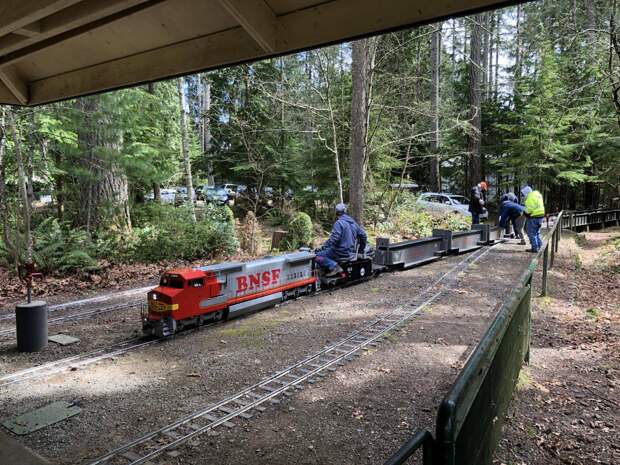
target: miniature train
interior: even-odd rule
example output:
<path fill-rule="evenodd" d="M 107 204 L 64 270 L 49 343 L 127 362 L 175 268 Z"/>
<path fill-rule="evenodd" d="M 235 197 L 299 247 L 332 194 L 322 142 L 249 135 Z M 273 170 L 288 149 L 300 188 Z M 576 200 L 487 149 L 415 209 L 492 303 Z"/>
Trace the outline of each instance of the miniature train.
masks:
<path fill-rule="evenodd" d="M 169 336 L 185 328 L 237 317 L 250 312 L 270 307 L 286 300 L 314 293 L 322 288 L 360 282 L 387 269 L 405 268 L 435 260 L 446 254 L 465 252 L 499 241 L 502 231 L 494 226 L 466 232 L 434 231 L 433 237 L 393 244 L 385 239 L 378 239 L 376 251 L 366 250 L 350 260 L 339 264 L 343 271 L 336 276 L 328 277 L 324 275 L 314 261 L 315 254 L 306 250 L 244 262 L 224 263 L 202 267 L 171 270 L 162 275 L 159 286 L 147 293 L 148 305 L 142 312 L 143 333 L 159 337 Z"/>

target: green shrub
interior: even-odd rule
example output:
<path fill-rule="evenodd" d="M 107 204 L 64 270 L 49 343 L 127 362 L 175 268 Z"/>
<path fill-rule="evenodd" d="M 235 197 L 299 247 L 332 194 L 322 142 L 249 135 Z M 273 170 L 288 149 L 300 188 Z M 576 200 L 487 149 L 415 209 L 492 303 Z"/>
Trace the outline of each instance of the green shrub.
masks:
<path fill-rule="evenodd" d="M 303 212 L 295 213 L 287 225 L 287 233 L 284 237 L 281 243 L 281 248 L 287 250 L 297 249 L 297 248 L 310 245 L 313 237 L 313 225 L 310 216 Z"/>
<path fill-rule="evenodd" d="M 89 235 L 85 230 L 71 227 L 67 224 L 62 224 L 55 218 L 48 218 L 40 223 L 33 232 L 34 242 L 33 258 L 38 269 L 43 271 L 63 273 L 74 271 L 94 271 L 100 269 L 95 257 L 95 247 Z"/>
<path fill-rule="evenodd" d="M 376 235 L 381 235 L 391 237 L 395 237 L 395 239 L 408 239 L 432 236 L 432 229 L 466 230 L 471 227 L 471 217 L 460 214 L 450 212 L 442 213 L 433 212 L 420 208 L 416 202 L 416 197 L 406 193 L 400 195 L 392 208 L 389 218 L 378 221 L 375 230 Z"/>
<path fill-rule="evenodd" d="M 98 242 L 98 254 L 114 261 L 126 262 L 137 261 L 157 261 L 165 259 L 178 259 L 193 260 L 213 257 L 217 255 L 233 253 L 238 246 L 234 230 L 234 220 L 229 208 L 209 204 L 197 212 L 197 222 L 193 222 L 190 210 L 185 207 L 176 207 L 164 205 L 150 205 L 137 209 L 134 216 L 135 228 L 129 233 L 122 235 L 115 233 L 105 233 L 100 236 Z"/>

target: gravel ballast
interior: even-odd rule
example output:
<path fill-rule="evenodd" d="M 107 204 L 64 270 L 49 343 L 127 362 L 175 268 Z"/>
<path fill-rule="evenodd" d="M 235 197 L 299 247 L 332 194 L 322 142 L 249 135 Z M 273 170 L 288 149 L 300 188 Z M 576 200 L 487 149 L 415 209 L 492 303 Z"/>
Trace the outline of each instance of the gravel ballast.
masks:
<path fill-rule="evenodd" d="M 2 420 L 61 399 L 76 402 L 82 409 L 81 415 L 19 439 L 26 445 L 57 463 L 82 463 L 235 392 L 353 332 L 364 323 L 410 300 L 466 256 L 451 257 L 419 268 L 385 275 L 361 284 L 308 297 L 237 320 L 222 323 L 111 360 L 0 390 Z M 419 427 L 432 429 L 436 407 L 489 322 L 532 256 L 521 247 L 509 244 L 496 246 L 477 263 L 460 275 L 457 284 L 399 332 L 390 336 L 384 343 L 286 401 L 216 436 L 203 436 L 180 448 L 178 457 L 165 456 L 165 463 L 221 464 L 252 463 L 378 463 L 386 458 Z M 7 373 L 132 337 L 140 324 L 135 316 L 114 314 L 73 322 L 62 330 L 81 338 L 81 343 L 65 347 L 51 346 L 40 354 L 19 354 L 7 343 L 0 346 L 0 372 Z"/>

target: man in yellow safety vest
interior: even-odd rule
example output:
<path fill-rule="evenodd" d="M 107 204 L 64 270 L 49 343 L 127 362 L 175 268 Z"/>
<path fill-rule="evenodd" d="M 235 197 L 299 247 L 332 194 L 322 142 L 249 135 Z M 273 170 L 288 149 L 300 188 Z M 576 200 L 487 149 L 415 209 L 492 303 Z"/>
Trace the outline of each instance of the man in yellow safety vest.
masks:
<path fill-rule="evenodd" d="M 542 245 L 540 231 L 545 214 L 545 211 L 542 194 L 538 191 L 532 189 L 528 184 L 520 190 L 524 201 L 525 210 L 524 212 L 527 218 L 526 226 L 526 230 L 531 246 L 530 252 L 537 253 Z"/>

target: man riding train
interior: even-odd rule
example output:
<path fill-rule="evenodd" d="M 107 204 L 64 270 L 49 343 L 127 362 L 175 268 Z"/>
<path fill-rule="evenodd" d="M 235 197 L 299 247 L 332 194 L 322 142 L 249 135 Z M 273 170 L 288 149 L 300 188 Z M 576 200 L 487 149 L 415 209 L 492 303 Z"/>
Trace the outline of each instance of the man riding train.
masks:
<path fill-rule="evenodd" d="M 367 237 L 365 231 L 354 219 L 346 214 L 346 205 L 342 203 L 338 203 L 335 208 L 337 218 L 333 226 L 330 236 L 321 249 L 316 252 L 315 260 L 328 277 L 334 276 L 343 271 L 338 262 L 344 262 L 356 258 L 358 251 L 362 251 L 366 249 Z"/>

